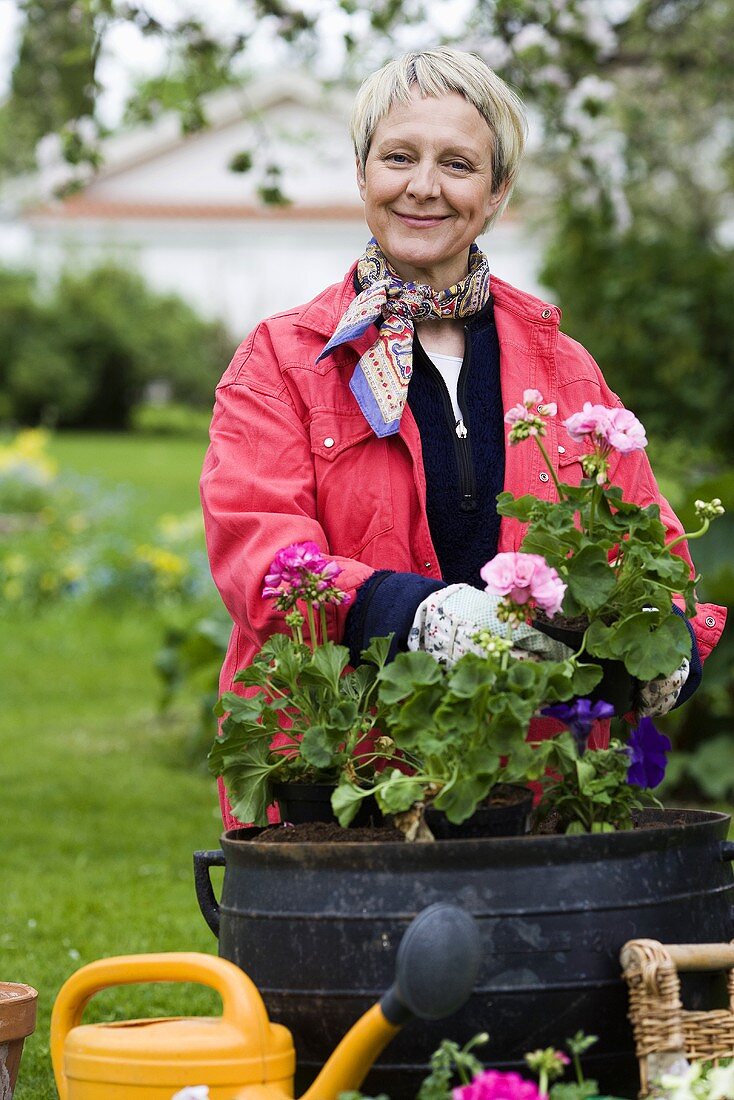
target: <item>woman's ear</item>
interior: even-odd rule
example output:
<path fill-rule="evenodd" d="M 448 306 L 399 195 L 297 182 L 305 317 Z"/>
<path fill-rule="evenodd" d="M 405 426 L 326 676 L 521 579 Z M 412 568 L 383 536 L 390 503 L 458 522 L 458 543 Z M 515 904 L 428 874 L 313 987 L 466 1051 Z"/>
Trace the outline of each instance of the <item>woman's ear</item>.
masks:
<path fill-rule="evenodd" d="M 358 155 L 356 158 L 356 177 L 358 189 L 363 202 L 365 200 L 366 190 L 366 183 L 364 169 Z"/>
<path fill-rule="evenodd" d="M 485 214 L 486 219 L 490 219 L 494 214 L 504 199 L 510 186 L 510 181 L 506 180 L 491 196 L 487 204 Z"/>

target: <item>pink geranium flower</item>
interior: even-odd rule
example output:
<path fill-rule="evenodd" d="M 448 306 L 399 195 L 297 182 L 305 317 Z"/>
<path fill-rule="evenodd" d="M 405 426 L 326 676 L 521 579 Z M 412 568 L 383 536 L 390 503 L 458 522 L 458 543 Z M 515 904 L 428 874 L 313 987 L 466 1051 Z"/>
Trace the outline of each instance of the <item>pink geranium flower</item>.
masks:
<path fill-rule="evenodd" d="M 527 607 L 528 612 L 537 606 L 551 617 L 559 611 L 566 591 L 566 586 L 554 568 L 548 565 L 543 556 L 516 552 L 499 553 L 479 571 L 486 585 L 486 592 L 507 597 L 507 606 Z"/>
<path fill-rule="evenodd" d="M 509 443 L 514 444 L 530 436 L 541 436 L 545 434 L 545 420 L 557 414 L 557 407 L 555 403 L 545 403 L 542 394 L 536 389 L 526 389 L 523 393 L 522 403 L 519 403 L 507 410 L 503 420 L 512 427 L 509 436 Z"/>
<path fill-rule="evenodd" d="M 295 543 L 278 551 L 264 579 L 262 598 L 274 598 L 279 601 L 276 605 L 282 610 L 290 610 L 298 599 L 309 600 L 315 608 L 324 603 L 337 603 L 348 602 L 349 595 L 335 587 L 334 582 L 342 571 L 336 562 L 325 557 L 316 543 L 307 541 L 300 543 Z"/>
<path fill-rule="evenodd" d="M 643 425 L 629 410 L 621 408 L 612 408 L 585 402 L 582 411 L 567 418 L 563 423 L 572 439 L 577 442 L 581 442 L 589 436 L 602 454 L 614 449 L 623 454 L 643 449 L 648 445 Z"/>
<path fill-rule="evenodd" d="M 453 1100 L 545 1100 L 545 1094 L 541 1093 L 536 1084 L 523 1078 L 518 1073 L 486 1070 L 475 1077 L 470 1084 L 453 1089 L 452 1094 Z"/>

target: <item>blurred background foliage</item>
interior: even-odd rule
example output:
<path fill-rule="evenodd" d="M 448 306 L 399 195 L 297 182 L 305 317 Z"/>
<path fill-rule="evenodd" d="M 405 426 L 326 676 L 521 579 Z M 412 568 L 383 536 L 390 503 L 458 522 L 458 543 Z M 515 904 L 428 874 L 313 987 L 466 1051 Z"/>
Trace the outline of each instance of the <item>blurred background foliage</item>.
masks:
<path fill-rule="evenodd" d="M 68 269 L 50 290 L 43 290 L 31 273 L 0 270 L 0 419 L 8 423 L 68 428 L 125 430 L 131 427 L 134 415 L 154 386 L 166 401 L 191 409 L 211 409 L 214 388 L 232 352 L 233 341 L 222 324 L 202 320 L 180 297 L 153 292 L 135 272 L 109 264 L 78 274 Z"/>

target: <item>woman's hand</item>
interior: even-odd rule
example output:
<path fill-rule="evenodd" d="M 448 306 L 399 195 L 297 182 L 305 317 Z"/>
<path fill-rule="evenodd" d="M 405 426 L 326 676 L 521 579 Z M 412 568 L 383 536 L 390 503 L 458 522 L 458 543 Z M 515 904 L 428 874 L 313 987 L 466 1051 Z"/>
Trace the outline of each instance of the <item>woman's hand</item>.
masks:
<path fill-rule="evenodd" d="M 684 658 L 679 668 L 667 677 L 659 677 L 640 686 L 637 695 L 635 709 L 638 716 L 659 717 L 668 713 L 675 705 L 688 677 L 690 668 L 690 662 Z"/>
<path fill-rule="evenodd" d="M 468 651 L 483 655 L 485 650 L 474 638 L 481 630 L 513 642 L 512 655 L 517 658 L 562 660 L 573 654 L 570 648 L 523 623 L 513 629 L 497 617 L 497 608 L 503 597 L 483 592 L 468 584 L 455 584 L 433 593 L 419 605 L 408 640 L 408 649 L 428 652 L 441 664 L 452 665 Z"/>

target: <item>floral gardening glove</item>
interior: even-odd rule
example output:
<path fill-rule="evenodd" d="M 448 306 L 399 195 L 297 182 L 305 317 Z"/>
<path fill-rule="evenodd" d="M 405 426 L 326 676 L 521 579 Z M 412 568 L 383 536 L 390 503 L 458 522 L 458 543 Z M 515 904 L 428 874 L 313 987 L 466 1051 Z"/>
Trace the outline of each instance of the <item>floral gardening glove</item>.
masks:
<path fill-rule="evenodd" d="M 483 648 L 474 641 L 474 635 L 483 630 L 505 639 L 510 638 L 514 644 L 511 653 L 515 658 L 563 660 L 574 652 L 568 647 L 524 623 L 512 629 L 497 617 L 497 608 L 503 597 L 483 592 L 467 584 L 455 584 L 435 592 L 418 606 L 408 640 L 408 649 L 426 651 L 441 664 L 452 665 L 468 651 L 484 656 Z"/>
<path fill-rule="evenodd" d="M 679 667 L 669 677 L 659 677 L 640 686 L 635 702 L 635 710 L 639 716 L 658 717 L 668 713 L 674 706 L 689 675 L 690 663 L 685 657 Z"/>

